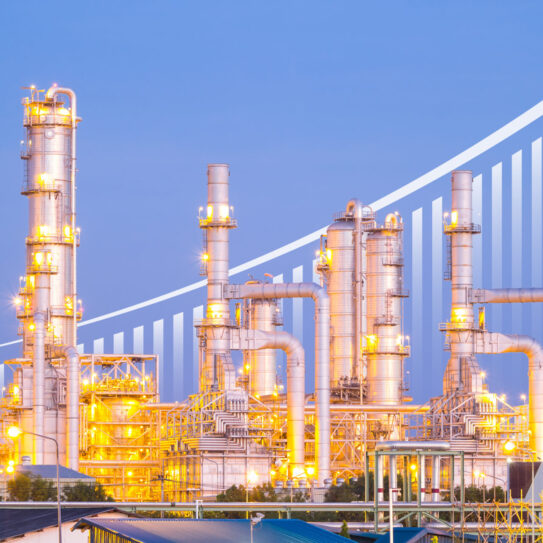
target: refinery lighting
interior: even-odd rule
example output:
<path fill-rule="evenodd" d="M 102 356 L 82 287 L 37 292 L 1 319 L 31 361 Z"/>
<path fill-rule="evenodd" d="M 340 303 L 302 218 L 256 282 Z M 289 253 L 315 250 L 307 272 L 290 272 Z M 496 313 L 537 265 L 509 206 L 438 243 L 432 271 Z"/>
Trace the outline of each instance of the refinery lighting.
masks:
<path fill-rule="evenodd" d="M 21 431 L 18 427 L 14 426 L 8 427 L 7 434 L 9 437 L 14 439 L 19 437 L 20 436 L 22 432 Z"/>
<path fill-rule="evenodd" d="M 34 89 L 24 103 L 26 136 L 22 154 L 26 167 L 23 194 L 29 198 L 25 269 L 14 302 L 22 336 L 22 355 L 10 362 L 14 375 L 0 404 L 3 427 L 13 439 L 25 434 L 16 447 L 10 442 L 0 464 L 15 456 L 29 456 L 34 464 L 53 464 L 58 452 L 48 441 L 58 443 L 60 463 L 97 479 L 118 502 L 159 500 L 173 502 L 210 500 L 233 485 L 273 484 L 276 489 L 309 493 L 307 485 L 323 494 L 328 486 L 374 471 L 377 503 L 384 501 L 384 477 L 396 488 L 398 473 L 410 472 L 419 482 L 417 500 L 440 502 L 446 485 L 459 479 L 464 463 L 480 481 L 492 463 L 492 478 L 505 477 L 512 453 L 528 447 L 537 455 L 543 455 L 543 349 L 530 337 L 487 331 L 483 312 L 474 311 L 488 303 L 543 302 L 543 289 L 474 289 L 473 245 L 481 227 L 474 222 L 472 171 L 453 171 L 451 177 L 451 210 L 443 214 L 443 234 L 448 237 L 447 273 L 451 297 L 448 320 L 440 325 L 449 354 L 441 392 L 419 405 L 409 396 L 406 360 L 410 355 L 410 340 L 404 325 L 404 299 L 409 296 L 404 277 L 404 223 L 398 212 L 382 215 L 353 197 L 331 221 L 315 249 L 317 282 L 305 282 L 301 273 L 286 283 L 269 274 L 235 285 L 229 273 L 230 231 L 238 226 L 229 199 L 230 168 L 228 164 L 212 163 L 207 166 L 207 201 L 199 210 L 198 223 L 204 234 L 198 267 L 206 277 L 204 307 L 195 327 L 198 391 L 176 403 L 160 403 L 158 378 L 164 376 L 156 354 L 78 354 L 77 323 L 83 310 L 77 292 L 77 248 L 79 244 L 75 196 L 77 107 L 74 91 L 54 86 L 47 93 Z M 528 356 L 528 394 L 520 396 L 525 405 L 511 406 L 491 389 L 477 356 L 519 351 Z M 313 313 L 314 332 L 309 343 L 283 327 L 283 299 L 305 300 Z M 315 380 L 307 387 L 309 373 Z M 286 368 L 278 365 L 286 357 Z"/>

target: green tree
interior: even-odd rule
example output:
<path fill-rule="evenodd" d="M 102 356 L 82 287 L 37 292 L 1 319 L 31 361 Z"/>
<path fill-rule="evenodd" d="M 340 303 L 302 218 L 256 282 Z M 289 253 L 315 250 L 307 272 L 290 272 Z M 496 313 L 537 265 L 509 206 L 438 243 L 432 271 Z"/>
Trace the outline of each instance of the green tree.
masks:
<path fill-rule="evenodd" d="M 114 500 L 111 496 L 107 494 L 103 486 L 99 483 L 91 484 L 80 481 L 75 484 L 75 485 L 63 488 L 63 497 L 64 501 L 79 502 L 113 502 Z"/>
<path fill-rule="evenodd" d="M 348 528 L 348 525 L 346 520 L 343 520 L 340 533 L 338 534 L 348 539 L 351 539 Z"/>
<path fill-rule="evenodd" d="M 28 501 L 30 497 L 32 482 L 30 477 L 22 473 L 17 473 L 14 478 L 8 481 L 8 489 L 9 497 L 10 501 Z"/>
<path fill-rule="evenodd" d="M 30 476 L 23 473 L 17 473 L 13 479 L 8 482 L 8 490 L 10 501 L 50 501 L 56 499 L 56 487 L 52 481 L 46 480 L 39 476 Z"/>
<path fill-rule="evenodd" d="M 37 477 L 31 477 L 31 486 L 30 499 L 33 501 L 49 501 L 56 500 L 57 496 L 57 488 L 55 484 L 50 480 L 43 479 L 43 478 L 39 476 Z"/>

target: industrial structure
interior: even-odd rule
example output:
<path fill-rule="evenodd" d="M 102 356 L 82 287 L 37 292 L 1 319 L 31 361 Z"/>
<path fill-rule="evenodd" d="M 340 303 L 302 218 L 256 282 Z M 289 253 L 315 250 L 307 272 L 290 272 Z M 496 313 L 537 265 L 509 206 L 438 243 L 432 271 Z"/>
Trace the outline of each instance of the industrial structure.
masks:
<path fill-rule="evenodd" d="M 370 207 L 353 198 L 334 219 L 317 249 L 320 283 L 271 283 L 265 277 L 242 284 L 229 282 L 229 231 L 238 226 L 229 199 L 229 167 L 225 164 L 208 165 L 207 204 L 200 209 L 199 225 L 204 234 L 201 273 L 207 277 L 207 303 L 204 318 L 197 324 L 199 391 L 181 403 L 161 403 L 158 392 L 159 362 L 157 355 L 77 353 L 77 321 L 81 315 L 76 283 L 76 252 L 79 241 L 75 209 L 76 135 L 78 121 L 74 91 L 53 87 L 43 94 L 35 89 L 24 103 L 27 138 L 23 157 L 27 164 L 23 192 L 30 199 L 26 271 L 16 303 L 23 344 L 23 357 L 6 362 L 15 372 L 1 405 L 2 431 L 14 424 L 23 431 L 21 442 L 2 441 L 1 457 L 16 462 L 28 455 L 35 464 L 54 464 L 55 449 L 42 436 L 53 437 L 60 445 L 62 463 L 95 477 L 119 500 L 189 501 L 213 497 L 233 484 L 246 487 L 271 481 L 277 488 L 320 489 L 370 470 L 375 471 L 377 500 L 384 498 L 384 473 L 395 489 L 397 477 L 416 458 L 418 495 L 433 502 L 461 476 L 487 472 L 500 481 L 507 478 L 507 461 L 513 457 L 532 461 L 543 455 L 543 350 L 533 339 L 485 330 L 484 303 L 543 301 L 543 289 L 477 290 L 473 288 L 472 238 L 481 231 L 472 219 L 472 174 L 468 171 L 452 172 L 452 210 L 444 219 L 452 297 L 451 318 L 442 327 L 450 354 L 441 395 L 416 406 L 409 396 L 403 360 L 410 355 L 409 337 L 404 329 L 402 303 L 409 294 L 403 284 L 403 222 L 399 213 L 386 214 L 382 223 Z M 487 389 L 475 355 L 516 351 L 528 354 L 529 406 L 512 406 Z M 307 354 L 299 338 L 280 329 L 282 298 L 311 298 L 314 309 L 314 350 Z M 285 351 L 287 362 L 286 383 L 279 382 L 275 351 Z M 314 360 L 314 391 L 306 391 L 306 358 Z M 60 100 L 69 97 L 69 108 Z"/>

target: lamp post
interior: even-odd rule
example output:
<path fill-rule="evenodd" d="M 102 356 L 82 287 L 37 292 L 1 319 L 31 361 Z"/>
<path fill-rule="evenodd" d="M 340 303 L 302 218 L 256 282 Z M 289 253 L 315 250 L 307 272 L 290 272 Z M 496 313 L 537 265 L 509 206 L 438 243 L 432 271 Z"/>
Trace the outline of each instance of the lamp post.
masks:
<path fill-rule="evenodd" d="M 54 442 L 56 450 L 56 469 L 57 491 L 57 511 L 58 533 L 58 542 L 62 543 L 61 507 L 60 486 L 59 468 L 60 464 L 59 459 L 59 446 L 57 440 L 49 436 L 44 435 L 32 432 L 26 430 L 22 430 L 16 426 L 12 426 L 7 431 L 8 436 L 13 439 L 17 438 L 22 434 L 32 435 L 40 438 L 49 440 Z"/>

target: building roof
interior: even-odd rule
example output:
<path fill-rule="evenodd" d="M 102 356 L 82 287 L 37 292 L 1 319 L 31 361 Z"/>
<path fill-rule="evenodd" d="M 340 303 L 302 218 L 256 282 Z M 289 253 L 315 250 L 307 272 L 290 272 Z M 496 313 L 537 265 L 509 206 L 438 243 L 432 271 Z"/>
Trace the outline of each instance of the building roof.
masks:
<path fill-rule="evenodd" d="M 49 509 L 31 509 L 25 508 L 17 509 L 0 509 L 0 541 L 13 537 L 22 536 L 30 532 L 38 531 L 50 527 L 57 525 L 57 509 L 53 508 Z M 62 510 L 62 522 L 76 521 L 85 516 L 91 516 L 100 513 L 113 510 L 113 508 L 71 508 Z"/>
<path fill-rule="evenodd" d="M 116 519 L 82 518 L 73 529 L 91 527 L 99 531 L 122 536 L 127 542 L 142 543 L 239 543 L 250 540 L 250 520 L 195 520 L 173 519 Z M 254 540 L 260 543 L 345 543 L 345 538 L 299 520 L 264 520 L 254 526 Z"/>
<path fill-rule="evenodd" d="M 38 476 L 47 479 L 56 479 L 56 464 L 50 465 L 43 465 L 24 464 L 17 466 L 17 472 Z M 64 466 L 60 466 L 59 473 L 60 479 L 80 479 L 86 482 L 90 482 L 95 480 L 94 478 Z"/>

